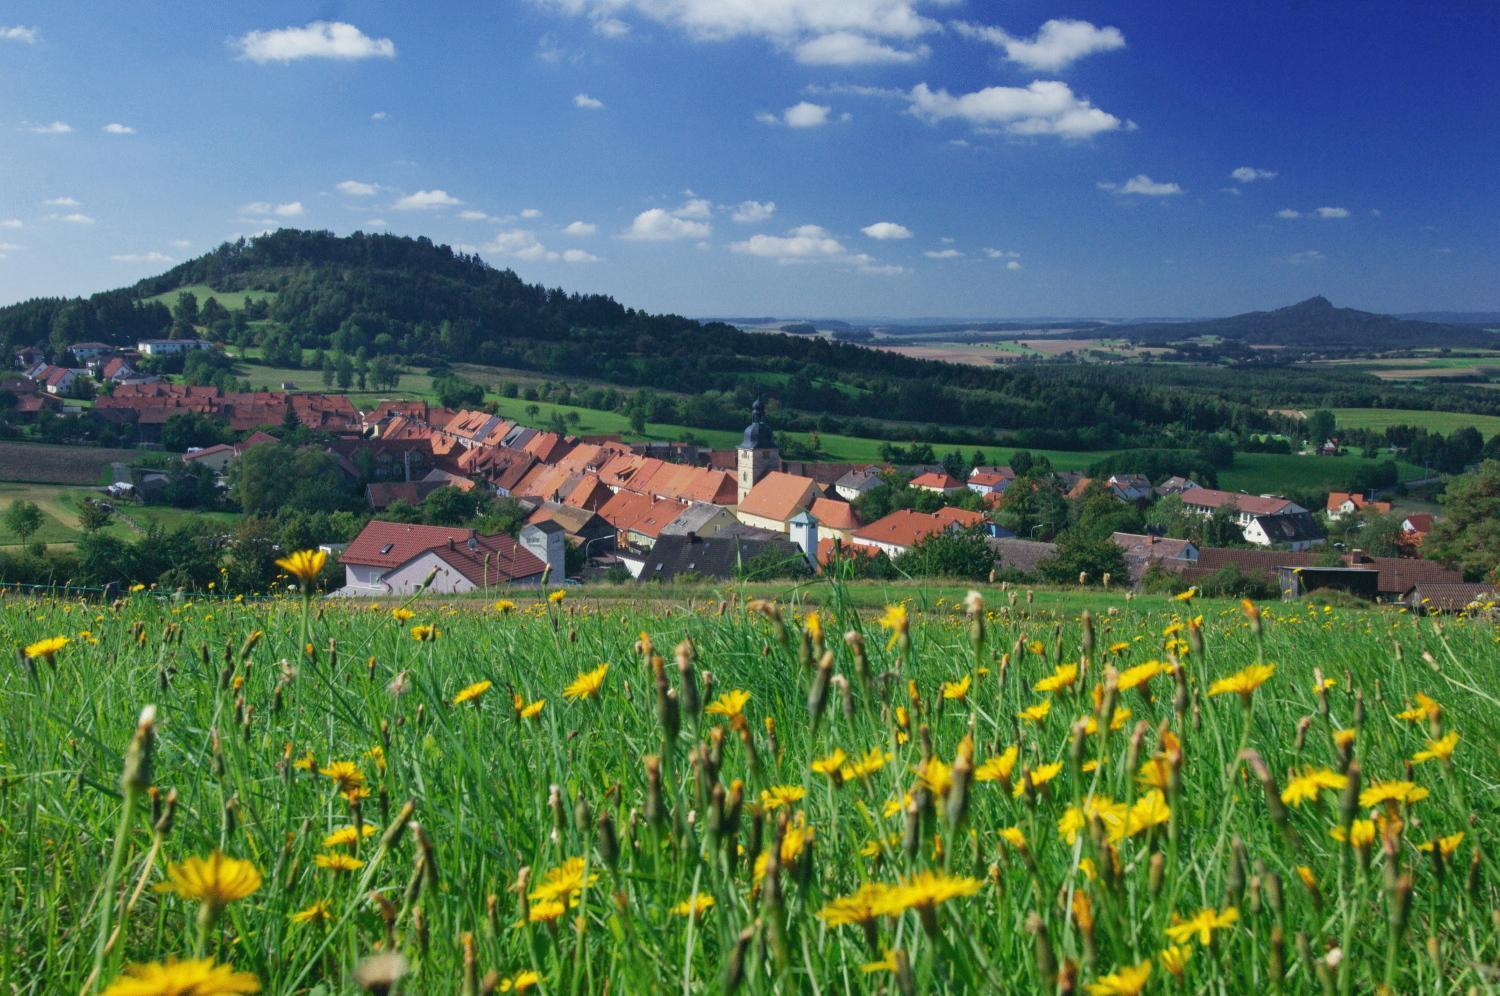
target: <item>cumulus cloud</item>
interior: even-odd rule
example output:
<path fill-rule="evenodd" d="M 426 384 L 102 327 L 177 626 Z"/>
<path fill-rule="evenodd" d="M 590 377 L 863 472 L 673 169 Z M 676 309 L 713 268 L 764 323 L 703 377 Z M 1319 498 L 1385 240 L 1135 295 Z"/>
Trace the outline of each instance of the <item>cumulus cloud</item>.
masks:
<path fill-rule="evenodd" d="M 689 196 L 688 200 L 683 203 L 674 213 L 677 217 L 702 220 L 710 218 L 713 207 L 712 203 L 707 199 Z"/>
<path fill-rule="evenodd" d="M 35 44 L 40 38 L 40 34 L 37 28 L 29 26 L 18 26 L 0 26 L 0 40 L 20 42 L 26 44 Z"/>
<path fill-rule="evenodd" d="M 567 263 L 576 264 L 592 263 L 600 261 L 598 257 L 586 251 L 577 248 L 565 250 L 561 255 L 562 260 Z"/>
<path fill-rule="evenodd" d="M 1055 135 L 1072 139 L 1088 138 L 1096 134 L 1130 127 L 1117 117 L 1093 106 L 1089 100 L 1076 96 L 1067 84 L 1059 81 L 1034 81 L 1026 87 L 995 86 L 956 96 L 943 89 L 933 90 L 925 83 L 918 84 L 908 95 L 910 113 L 931 123 L 952 119 L 957 119 L 979 128 L 1001 128 L 1013 134 L 1030 136 Z"/>
<path fill-rule="evenodd" d="M 928 250 L 924 252 L 924 256 L 931 259 L 953 259 L 962 257 L 964 255 L 961 251 L 951 248 L 937 250 Z"/>
<path fill-rule="evenodd" d="M 157 251 L 151 251 L 143 253 L 128 253 L 111 255 L 111 261 L 137 264 L 144 263 L 170 264 L 176 262 L 172 257 Z"/>
<path fill-rule="evenodd" d="M 296 217 L 304 213 L 304 207 L 299 201 L 285 202 L 279 204 L 263 201 L 246 203 L 238 211 L 243 216 L 263 217 L 274 214 L 283 217 Z"/>
<path fill-rule="evenodd" d="M 773 125 L 785 125 L 792 128 L 810 128 L 822 126 L 828 122 L 831 110 L 829 106 L 817 104 L 807 101 L 802 101 L 787 108 L 779 115 L 766 112 L 756 114 L 756 120 L 764 124 Z"/>
<path fill-rule="evenodd" d="M 440 189 L 420 190 L 412 194 L 399 198 L 392 206 L 397 210 L 427 210 L 436 208 L 457 206 L 464 202 Z"/>
<path fill-rule="evenodd" d="M 594 224 L 578 220 L 570 223 L 563 228 L 563 233 L 570 236 L 577 237 L 586 237 L 593 236 L 597 230 L 597 226 Z"/>
<path fill-rule="evenodd" d="M 621 237 L 626 239 L 638 241 L 666 241 L 690 238 L 707 238 L 711 233 L 711 226 L 705 222 L 679 217 L 663 208 L 652 208 L 638 214 Z"/>
<path fill-rule="evenodd" d="M 543 213 L 540 209 L 532 208 L 525 208 L 520 213 L 520 217 L 527 219 L 534 219 L 542 217 Z"/>
<path fill-rule="evenodd" d="M 0 228 L 11 229 L 20 229 L 24 227 L 23 223 L 20 219 L 10 218 L 0 219 Z"/>
<path fill-rule="evenodd" d="M 1288 220 L 1301 218 L 1301 212 L 1295 209 L 1289 208 L 1283 208 L 1276 213 L 1276 218 Z"/>
<path fill-rule="evenodd" d="M 183 249 L 189 248 L 192 244 L 190 240 L 184 239 L 175 239 L 177 240 L 172 240 L 171 245 L 176 248 Z"/>
<path fill-rule="evenodd" d="M 1022 269 L 1022 264 L 1015 260 L 1011 260 L 1006 263 L 1006 270 L 1015 271 Z"/>
<path fill-rule="evenodd" d="M 43 135 L 53 135 L 68 134 L 72 132 L 73 128 L 65 122 L 58 120 L 44 124 L 28 125 L 27 130 L 34 134 Z"/>
<path fill-rule="evenodd" d="M 605 104 L 601 101 L 585 93 L 578 93 L 573 99 L 574 106 L 581 109 L 596 110 L 601 110 L 605 108 Z"/>
<path fill-rule="evenodd" d="M 742 254 L 775 261 L 781 265 L 809 263 L 825 263 L 845 265 L 863 273 L 885 275 L 905 272 L 903 267 L 882 264 L 867 254 L 852 252 L 822 226 L 808 224 L 794 228 L 782 236 L 756 234 L 745 240 L 730 244 L 731 251 Z"/>
<path fill-rule="evenodd" d="M 485 251 L 529 261 L 547 261 L 559 259 L 559 254 L 548 249 L 539 242 L 533 231 L 522 229 L 514 229 L 498 232 L 493 242 L 482 247 Z"/>
<path fill-rule="evenodd" d="M 905 226 L 897 223 L 886 221 L 880 221 L 864 227 L 860 230 L 867 237 L 878 240 L 895 240 L 911 238 L 913 233 Z"/>
<path fill-rule="evenodd" d="M 1318 207 L 1315 212 L 1318 218 L 1328 220 L 1345 219 L 1349 217 L 1351 213 L 1347 208 L 1341 207 Z"/>
<path fill-rule="evenodd" d="M 795 46 L 796 61 L 806 65 L 845 66 L 875 64 L 906 64 L 924 59 L 931 53 L 927 45 L 920 45 L 913 48 L 897 48 L 861 34 L 841 30 L 811 38 Z"/>
<path fill-rule="evenodd" d="M 773 201 L 761 202 L 753 200 L 746 200 L 733 208 L 731 216 L 733 221 L 743 224 L 754 224 L 764 222 L 774 215 L 777 206 Z"/>
<path fill-rule="evenodd" d="M 87 225 L 91 225 L 95 223 L 95 219 L 88 215 L 81 213 L 74 212 L 65 214 L 54 214 L 48 216 L 49 220 L 56 220 L 72 224 Z"/>
<path fill-rule="evenodd" d="M 493 219 L 484 211 L 473 209 L 467 209 L 459 212 L 458 216 L 461 220 L 470 221 L 482 221 L 499 220 Z"/>
<path fill-rule="evenodd" d="M 43 201 L 44 205 L 62 207 L 81 207 L 83 203 L 70 196 L 60 196 Z"/>
<path fill-rule="evenodd" d="M 347 195 L 361 197 L 372 196 L 376 194 L 379 188 L 376 184 L 354 180 L 346 180 L 338 183 L 336 187 L 339 191 Z"/>
<path fill-rule="evenodd" d="M 592 25 L 593 33 L 606 38 L 617 38 L 622 37 L 630 33 L 631 29 L 629 24 L 615 17 L 602 16 L 594 19 Z"/>
<path fill-rule="evenodd" d="M 372 112 L 370 119 L 373 121 L 380 121 L 385 120 L 388 116 L 387 112 L 383 111 Z"/>
<path fill-rule="evenodd" d="M 1285 262 L 1295 265 L 1303 265 L 1319 263 L 1327 258 L 1318 250 L 1312 249 L 1298 252 L 1292 254 L 1286 258 Z"/>
<path fill-rule="evenodd" d="M 998 249 L 991 247 L 985 247 L 982 251 L 987 258 L 996 260 L 1003 259 L 1017 259 L 1021 256 L 1019 252 Z"/>
<path fill-rule="evenodd" d="M 121 123 L 113 122 L 103 126 L 102 131 L 108 134 L 117 135 L 128 135 L 137 133 L 135 128 Z"/>
<path fill-rule="evenodd" d="M 1051 19 L 1044 23 L 1035 36 L 1028 38 L 1014 36 L 1000 28 L 959 21 L 951 25 L 961 36 L 990 44 L 1003 49 L 1008 60 L 1035 71 L 1061 71 L 1079 59 L 1094 53 L 1111 51 L 1125 47 L 1125 37 L 1116 27 L 1097 27 L 1088 21 L 1067 19 Z"/>
<path fill-rule="evenodd" d="M 264 31 L 252 31 L 240 37 L 234 44 L 244 59 L 260 64 L 275 62 L 287 63 L 305 58 L 321 58 L 341 60 L 356 60 L 372 58 L 395 58 L 396 47 L 390 38 L 372 38 L 353 25 L 344 22 L 316 21 L 303 26 Z"/>
<path fill-rule="evenodd" d="M 1155 197 L 1178 195 L 1185 191 L 1176 182 L 1161 182 L 1155 181 L 1145 174 L 1138 174 L 1121 184 L 1105 181 L 1097 185 L 1100 189 L 1113 191 L 1119 194 Z"/>
<path fill-rule="evenodd" d="M 1269 170 L 1246 166 L 1241 166 L 1232 171 L 1230 175 L 1233 180 L 1240 183 L 1248 183 L 1256 181 L 1273 179 L 1278 175 L 1276 171 Z"/>
<path fill-rule="evenodd" d="M 373 218 L 371 219 L 367 219 L 364 223 L 364 227 L 369 228 L 384 228 L 389 226 L 386 220 L 381 218 Z"/>

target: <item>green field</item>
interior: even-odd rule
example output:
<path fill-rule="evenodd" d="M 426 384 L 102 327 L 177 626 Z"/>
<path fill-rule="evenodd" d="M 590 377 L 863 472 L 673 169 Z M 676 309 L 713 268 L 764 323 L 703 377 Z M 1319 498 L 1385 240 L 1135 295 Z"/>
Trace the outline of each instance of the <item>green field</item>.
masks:
<path fill-rule="evenodd" d="M 1219 486 L 1224 489 L 1258 494 L 1333 490 L 1345 486 L 1354 472 L 1359 468 L 1377 465 L 1383 461 L 1350 454 L 1328 457 L 1279 454 L 1237 453 L 1232 467 L 1219 472 Z M 1413 480 L 1424 476 L 1420 467 L 1398 460 L 1398 472 L 1402 480 Z"/>
<path fill-rule="evenodd" d="M 197 298 L 200 308 L 209 297 L 215 297 L 219 304 L 231 311 L 243 309 L 247 298 L 262 299 L 273 302 L 277 295 L 275 291 L 217 291 L 206 284 L 194 284 L 184 286 L 168 292 L 148 297 L 142 300 L 149 302 L 159 301 L 170 308 L 175 306 L 180 295 L 185 292 L 190 292 Z"/>
<path fill-rule="evenodd" d="M 41 510 L 45 519 L 42 527 L 30 540 L 50 544 L 73 544 L 81 535 L 77 520 L 80 503 L 86 498 L 104 498 L 117 506 L 119 512 L 104 529 L 106 533 L 124 538 L 134 537 L 153 524 L 171 529 L 191 521 L 210 521 L 231 529 L 241 519 L 237 513 L 188 510 L 159 506 L 144 506 L 114 501 L 103 497 L 98 490 L 64 485 L 0 482 L 0 511 L 15 501 L 33 501 Z M 20 546 L 20 538 L 0 523 L 0 547 Z"/>
<path fill-rule="evenodd" d="M 1473 426 L 1486 438 L 1500 434 L 1500 416 L 1492 416 L 1450 412 L 1398 409 L 1340 408 L 1331 410 L 1339 426 L 1344 428 L 1381 430 L 1394 425 L 1410 425 L 1429 429 L 1446 435 L 1457 429 Z"/>
<path fill-rule="evenodd" d="M 1500 945 L 1491 915 L 1500 900 L 1495 850 L 1500 706 L 1491 691 L 1494 624 L 1306 604 L 1263 606 L 1255 636 L 1237 604 L 1082 594 L 1064 604 L 990 587 L 977 641 L 957 598 L 879 586 L 849 590 L 816 583 L 763 612 L 743 600 L 762 591 L 725 586 L 699 600 L 546 601 L 516 592 L 509 614 L 472 601 L 413 600 L 403 624 L 383 605 L 268 600 L 175 602 L 142 594 L 112 606 L 4 595 L 0 635 L 11 648 L 68 636 L 54 657 L 0 670 L 0 864 L 5 937 L 0 972 L 15 992 L 87 992 L 171 958 L 205 957 L 243 974 L 238 989 L 119 988 L 132 993 L 208 992 L 356 993 L 355 966 L 378 951 L 400 956 L 406 994 L 534 990 L 547 993 L 1056 992 L 1063 971 L 1079 993 L 1129 993 L 1127 970 L 1157 993 L 1487 992 Z M 862 605 L 905 596 L 911 604 L 890 632 Z M 218 852 L 239 863 L 188 877 L 187 863 Z M 134 751 L 127 745 L 146 704 L 156 708 Z M 867 663 L 844 632 L 861 633 Z M 171 791 L 172 820 L 157 821 Z"/>

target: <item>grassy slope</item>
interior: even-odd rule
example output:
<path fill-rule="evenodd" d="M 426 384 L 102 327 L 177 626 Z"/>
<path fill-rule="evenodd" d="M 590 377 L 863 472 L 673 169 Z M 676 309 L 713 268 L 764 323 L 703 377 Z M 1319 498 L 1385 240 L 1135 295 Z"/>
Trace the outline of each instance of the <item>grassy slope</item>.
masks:
<path fill-rule="evenodd" d="M 1339 426 L 1357 429 L 1382 429 L 1395 425 L 1412 425 L 1447 434 L 1457 429 L 1474 426 L 1487 438 L 1500 434 L 1500 417 L 1461 413 L 1398 409 L 1352 408 L 1331 409 Z"/>
<path fill-rule="evenodd" d="M 274 300 L 277 294 L 272 291 L 233 291 L 227 292 L 217 291 L 205 284 L 192 284 L 171 291 L 145 298 L 144 301 L 159 301 L 170 308 L 175 306 L 180 295 L 185 292 L 191 292 L 197 297 L 200 308 L 209 297 L 215 297 L 219 304 L 231 311 L 242 309 L 247 298 Z"/>
<path fill-rule="evenodd" d="M 11 502 L 23 500 L 35 502 L 43 512 L 44 524 L 31 541 L 51 544 L 72 544 L 82 535 L 77 523 L 78 510 L 84 498 L 100 496 L 98 490 L 68 485 L 0 482 L 0 508 L 8 507 Z M 105 529 L 107 533 L 125 538 L 139 536 L 141 530 L 155 523 L 170 529 L 194 520 L 212 521 L 230 529 L 241 518 L 237 513 L 188 510 L 165 507 L 148 507 L 116 503 L 121 511 Z M 0 547 L 20 545 L 20 539 L 0 522 Z"/>

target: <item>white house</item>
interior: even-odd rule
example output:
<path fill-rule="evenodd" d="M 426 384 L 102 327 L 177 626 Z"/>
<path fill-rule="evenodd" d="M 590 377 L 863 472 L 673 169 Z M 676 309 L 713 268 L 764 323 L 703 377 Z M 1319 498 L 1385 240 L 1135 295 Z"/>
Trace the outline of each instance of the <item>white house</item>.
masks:
<path fill-rule="evenodd" d="M 339 558 L 346 570 L 346 582 L 339 594 L 357 596 L 378 596 L 413 593 L 430 577 L 429 592 L 452 594 L 484 589 L 538 585 L 550 565 L 553 579 L 562 581 L 564 532 L 553 523 L 524 526 L 518 539 L 505 534 L 482 535 L 471 529 L 398 523 L 372 519 Z"/>
<path fill-rule="evenodd" d="M 142 355 L 155 356 L 171 355 L 212 348 L 212 343 L 199 339 L 150 339 L 137 341 L 137 349 Z"/>

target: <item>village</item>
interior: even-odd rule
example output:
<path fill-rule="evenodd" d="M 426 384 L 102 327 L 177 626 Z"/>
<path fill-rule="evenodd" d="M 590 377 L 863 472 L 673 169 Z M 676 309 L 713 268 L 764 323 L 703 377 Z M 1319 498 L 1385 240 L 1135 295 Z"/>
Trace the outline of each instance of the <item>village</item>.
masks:
<path fill-rule="evenodd" d="M 973 466 L 962 479 L 941 466 L 815 462 L 783 459 L 763 406 L 757 401 L 738 448 L 715 449 L 688 443 L 626 443 L 617 436 L 575 436 L 525 425 L 481 409 L 449 410 L 425 401 L 384 401 L 362 412 L 346 396 L 286 390 L 237 392 L 138 374 L 130 357 L 104 344 L 76 343 L 69 349 L 85 368 L 57 367 L 17 354 L 31 390 L 18 390 L 18 413 L 60 405 L 88 377 L 104 386 L 91 405 L 91 417 L 109 422 L 142 446 L 158 445 L 168 420 L 185 413 L 215 419 L 239 439 L 187 451 L 180 459 L 224 482 L 232 463 L 254 446 L 279 444 L 275 426 L 309 429 L 350 480 L 360 482 L 372 518 L 351 542 L 324 544 L 346 571 L 339 596 L 402 596 L 423 587 L 442 593 L 491 592 L 553 579 L 660 582 L 737 577 L 753 562 L 816 573 L 878 557 L 895 563 L 933 536 L 974 533 L 989 546 L 996 576 L 1026 578 L 1058 553 L 1058 544 L 1008 530 L 997 515 L 1013 485 L 1036 489 L 1038 479 L 1007 466 Z M 1175 474 L 1155 483 L 1142 474 L 1120 473 L 1096 480 L 1077 472 L 1052 472 L 1042 478 L 1068 502 L 1102 491 L 1119 504 L 1143 509 L 1172 497 L 1186 514 L 1229 521 L 1243 541 L 1221 548 L 1149 532 L 1113 532 L 1109 539 L 1122 550 L 1127 575 L 1091 579 L 1121 587 L 1140 586 L 1149 572 L 1188 587 L 1227 570 L 1274 586 L 1286 598 L 1329 587 L 1363 598 L 1434 610 L 1461 608 L 1493 593 L 1419 555 L 1435 517 L 1416 512 L 1402 518 L 1401 556 L 1369 556 L 1355 542 L 1330 544 L 1326 526 L 1392 510 L 1390 504 L 1367 495 L 1333 491 L 1323 509 L 1311 510 L 1285 498 L 1217 490 Z M 443 487 L 515 500 L 527 514 L 516 535 L 382 518 L 387 509 L 416 507 Z M 865 522 L 857 508 L 861 496 L 892 481 L 924 495 L 923 510 L 901 507 Z M 112 500 L 143 498 L 167 475 L 137 470 L 107 488 Z M 201 339 L 139 342 L 135 357 L 211 347 Z"/>

